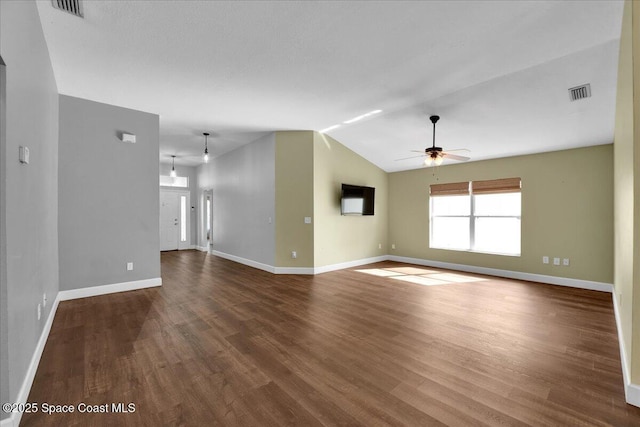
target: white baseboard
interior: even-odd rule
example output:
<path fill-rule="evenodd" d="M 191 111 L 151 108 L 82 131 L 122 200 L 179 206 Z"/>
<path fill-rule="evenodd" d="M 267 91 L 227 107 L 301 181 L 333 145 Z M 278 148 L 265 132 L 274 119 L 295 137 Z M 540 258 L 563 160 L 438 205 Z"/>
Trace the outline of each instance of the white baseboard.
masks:
<path fill-rule="evenodd" d="M 592 290 L 607 292 L 613 292 L 613 284 L 584 280 L 537 274 L 513 271 L 459 264 L 413 258 L 397 256 L 389 256 L 388 260 L 427 266 L 455 270 L 488 275 L 529 281 Z"/>
<path fill-rule="evenodd" d="M 275 274 L 287 274 L 312 275 L 349 268 L 362 265 L 388 260 L 388 256 L 381 256 L 357 260 L 351 261 L 319 267 L 277 267 L 223 252 L 212 250 L 210 253 L 217 256 L 252 267 Z"/>
<path fill-rule="evenodd" d="M 289 274 L 310 275 L 314 275 L 315 271 L 313 267 L 275 267 L 274 274 Z"/>
<path fill-rule="evenodd" d="M 618 335 L 618 339 L 620 348 L 620 353 L 626 402 L 635 406 L 640 407 L 640 386 L 632 383 L 629 370 L 628 360 L 626 356 L 624 336 L 622 332 L 621 319 L 617 294 L 613 291 L 612 296 L 613 300 L 614 312 Z"/>
<path fill-rule="evenodd" d="M 26 403 L 37 371 L 38 366 L 46 344 L 57 310 L 58 305 L 60 301 L 59 292 L 54 301 L 44 326 L 29 364 L 24 378 L 16 399 L 15 403 Z M 5 419 L 0 422 L 0 427 L 19 426 L 20 421 L 22 416 L 22 412 L 13 412 L 10 417 Z"/>
<path fill-rule="evenodd" d="M 275 267 L 273 266 L 262 263 L 234 255 L 214 250 L 210 250 L 210 254 L 214 255 L 255 268 L 272 273 L 275 273 Z"/>
<path fill-rule="evenodd" d="M 77 289 L 60 291 L 58 294 L 59 301 L 63 301 L 108 294 L 154 287 L 162 286 L 162 278 L 158 277 L 158 278 L 147 279 L 135 281 L 105 285 L 82 288 Z"/>
<path fill-rule="evenodd" d="M 194 249 L 204 252 L 208 252 L 208 248 L 205 246 L 194 246 Z"/>
<path fill-rule="evenodd" d="M 626 383 L 626 402 L 637 407 L 640 407 L 640 385 L 635 384 L 631 383 Z"/>
<path fill-rule="evenodd" d="M 385 255 L 374 257 L 351 261 L 319 267 L 315 267 L 313 274 L 317 274 L 344 269 L 373 263 L 385 261 L 389 259 L 389 256 Z"/>
<path fill-rule="evenodd" d="M 78 289 L 61 291 L 58 292 L 31 359 L 21 387 L 16 399 L 15 403 L 26 403 L 35 377 L 40 360 L 48 338 L 59 303 L 63 301 L 81 298 L 139 289 L 162 286 L 162 278 L 149 279 L 106 285 Z M 22 417 L 22 413 L 18 412 L 13 412 L 10 417 L 0 421 L 0 427 L 11 427 L 18 426 Z"/>

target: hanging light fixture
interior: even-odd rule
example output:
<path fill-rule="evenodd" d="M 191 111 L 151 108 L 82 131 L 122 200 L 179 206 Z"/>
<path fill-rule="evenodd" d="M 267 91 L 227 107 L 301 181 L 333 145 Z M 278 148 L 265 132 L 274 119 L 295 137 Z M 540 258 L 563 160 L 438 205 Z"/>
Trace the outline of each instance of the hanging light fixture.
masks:
<path fill-rule="evenodd" d="M 206 132 L 202 134 L 205 136 L 205 147 L 204 152 L 203 159 L 205 163 L 208 163 L 209 159 L 208 148 L 208 139 L 209 133 L 206 133 Z"/>
<path fill-rule="evenodd" d="M 170 173 L 170 177 L 174 178 L 178 175 L 177 174 L 175 170 L 175 155 L 172 155 L 172 168 Z"/>

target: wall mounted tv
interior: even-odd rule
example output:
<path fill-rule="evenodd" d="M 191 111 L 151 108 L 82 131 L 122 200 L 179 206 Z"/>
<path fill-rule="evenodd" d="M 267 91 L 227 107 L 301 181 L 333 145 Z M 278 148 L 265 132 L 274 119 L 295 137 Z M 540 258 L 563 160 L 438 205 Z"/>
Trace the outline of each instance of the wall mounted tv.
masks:
<path fill-rule="evenodd" d="M 342 184 L 341 203 L 341 211 L 342 215 L 374 215 L 375 195 L 375 188 L 362 186 L 358 186 L 346 184 Z"/>

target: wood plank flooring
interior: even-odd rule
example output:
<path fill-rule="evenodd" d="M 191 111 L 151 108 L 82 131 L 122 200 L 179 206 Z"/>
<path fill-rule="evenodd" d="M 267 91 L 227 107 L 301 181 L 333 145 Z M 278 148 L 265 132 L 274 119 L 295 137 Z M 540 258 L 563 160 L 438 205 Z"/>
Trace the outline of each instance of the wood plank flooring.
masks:
<path fill-rule="evenodd" d="M 444 277 L 441 270 L 415 271 L 413 277 L 400 274 L 407 265 L 388 262 L 314 276 L 274 275 L 197 251 L 162 253 L 163 287 L 61 302 L 29 398 L 29 402 L 76 405 L 135 404 L 134 413 L 24 414 L 21 425 L 107 426 L 215 425 L 268 426 L 292 425 L 433 426 L 574 426 L 640 426 L 640 408 L 625 404 L 616 328 L 610 294 L 534 283 L 457 273 Z M 452 282 L 437 286 L 426 286 L 405 280 L 433 283 Z"/>

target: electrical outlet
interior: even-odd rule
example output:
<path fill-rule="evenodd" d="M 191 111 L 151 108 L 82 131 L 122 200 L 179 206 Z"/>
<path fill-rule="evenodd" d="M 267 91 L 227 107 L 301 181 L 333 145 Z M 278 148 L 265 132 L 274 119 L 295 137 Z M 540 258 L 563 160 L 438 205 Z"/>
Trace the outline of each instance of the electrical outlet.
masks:
<path fill-rule="evenodd" d="M 307 224 L 311 224 L 311 217 L 304 217 L 304 223 Z"/>
<path fill-rule="evenodd" d="M 297 253 L 296 251 L 292 251 L 291 253 L 291 257 L 294 259 L 298 258 L 297 257 Z"/>
<path fill-rule="evenodd" d="M 393 243 L 391 248 L 395 250 L 396 249 L 396 245 L 394 244 Z"/>
<path fill-rule="evenodd" d="M 554 257 L 553 260 L 553 265 L 559 266 L 560 264 L 560 258 L 558 257 Z"/>
<path fill-rule="evenodd" d="M 37 319 L 40 320 L 41 318 L 41 306 L 40 302 L 37 306 Z"/>
<path fill-rule="evenodd" d="M 563 261 L 563 266 L 568 266 L 570 265 L 570 261 L 569 258 L 564 258 Z"/>
<path fill-rule="evenodd" d="M 382 244 L 380 243 L 379 242 L 378 249 L 382 249 Z"/>
<path fill-rule="evenodd" d="M 46 307 L 47 301 L 46 293 L 43 293 L 43 302 L 42 304 L 43 308 Z"/>
<path fill-rule="evenodd" d="M 127 271 L 132 271 L 134 269 L 134 265 L 133 262 L 127 262 Z"/>
<path fill-rule="evenodd" d="M 542 259 L 542 263 L 545 264 L 549 264 L 549 257 L 547 256 L 543 256 Z"/>

